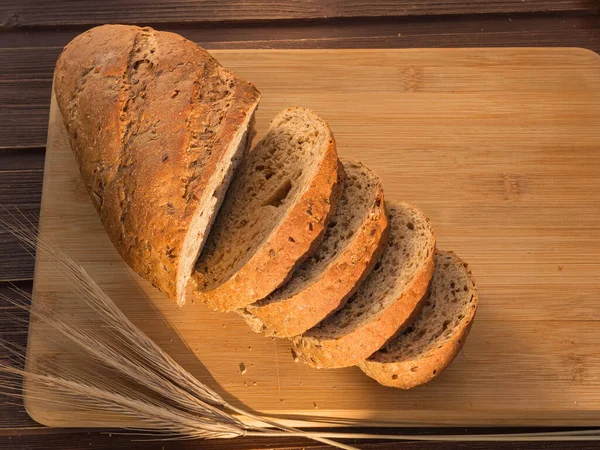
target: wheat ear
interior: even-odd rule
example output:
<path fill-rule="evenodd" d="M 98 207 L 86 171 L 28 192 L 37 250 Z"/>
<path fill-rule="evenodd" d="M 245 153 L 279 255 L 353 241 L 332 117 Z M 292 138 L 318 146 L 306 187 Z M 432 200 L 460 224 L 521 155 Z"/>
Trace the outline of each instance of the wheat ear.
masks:
<path fill-rule="evenodd" d="M 75 321 L 58 317 L 39 308 L 29 308 L 30 299 L 27 293 L 13 288 L 22 301 L 16 301 L 4 295 L 0 297 L 24 309 L 51 326 L 82 349 L 85 353 L 124 376 L 176 404 L 183 411 L 196 413 L 197 426 L 204 425 L 211 426 L 215 423 L 238 427 L 232 435 L 248 434 L 248 427 L 225 410 L 231 411 L 293 434 L 302 435 L 302 431 L 283 425 L 272 419 L 256 415 L 227 403 L 220 395 L 198 380 L 174 360 L 127 318 L 111 299 L 76 261 L 40 233 L 36 234 L 30 221 L 29 226 L 15 225 L 0 219 L 0 226 L 9 231 L 31 250 L 41 251 L 53 260 L 53 270 L 67 281 L 73 293 L 93 311 L 102 324 L 101 331 L 83 327 Z M 336 447 L 351 450 L 353 447 L 316 436 L 309 438 Z M 81 395 L 88 391 L 91 381 L 87 379 L 80 387 Z M 263 434 L 272 432 L 261 427 L 253 426 L 250 430 Z M 55 385 L 60 377 L 54 376 L 51 380 Z M 39 381 L 47 382 L 50 380 L 33 377 Z M 24 371 L 23 376 L 28 380 L 28 375 Z M 107 333 L 111 334 L 111 339 L 106 338 Z M 13 220 L 19 221 L 12 213 Z M 148 418 L 141 418 L 146 423 Z"/>

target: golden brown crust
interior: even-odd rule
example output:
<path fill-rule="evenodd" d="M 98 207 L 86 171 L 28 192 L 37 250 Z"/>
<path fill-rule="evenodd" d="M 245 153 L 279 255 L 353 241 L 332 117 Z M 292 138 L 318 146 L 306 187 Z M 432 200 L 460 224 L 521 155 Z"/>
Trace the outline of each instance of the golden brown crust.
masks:
<path fill-rule="evenodd" d="M 462 267 L 471 281 L 473 288 L 470 292 L 473 296 L 469 308 L 469 312 L 461 322 L 455 334 L 444 342 L 442 346 L 430 352 L 424 357 L 407 359 L 398 361 L 381 360 L 375 357 L 379 352 L 359 364 L 360 369 L 366 374 L 377 381 L 382 385 L 404 389 L 409 389 L 426 383 L 438 376 L 445 370 L 461 350 L 465 342 L 475 318 L 478 300 L 478 295 L 472 274 L 467 265 L 457 256 L 451 252 L 443 252 L 450 255 L 458 267 Z"/>
<path fill-rule="evenodd" d="M 267 296 L 291 277 L 295 267 L 314 252 L 324 235 L 325 229 L 334 212 L 342 190 L 342 181 L 339 170 L 335 140 L 327 125 L 327 147 L 310 183 L 296 203 L 290 209 L 280 223 L 245 265 L 223 284 L 210 291 L 195 290 L 195 298 L 214 309 L 222 311 L 231 311 L 242 308 Z M 197 283 L 200 276 L 197 272 L 192 276 Z M 294 242 L 290 242 L 289 236 L 294 236 Z"/>
<path fill-rule="evenodd" d="M 178 278 L 190 276 L 181 272 L 183 245 L 195 213 L 206 197 L 209 180 L 224 161 L 224 155 L 239 129 L 249 122 L 261 95 L 253 86 L 225 70 L 203 49 L 179 35 L 131 26 L 108 25 L 95 28 L 77 37 L 66 46 L 57 63 L 55 75 L 55 89 L 59 105 L 82 176 L 109 236 L 123 258 L 131 267 L 172 299 L 182 300 L 184 291 L 177 287 Z"/>
<path fill-rule="evenodd" d="M 393 363 L 389 362 L 385 363 L 367 359 L 359 364 L 359 367 L 365 374 L 374 379 L 379 383 L 385 386 L 405 389 L 409 389 L 426 383 L 438 376 L 447 368 L 462 348 L 465 342 L 474 319 L 462 326 L 460 332 L 435 352 L 417 361 L 412 360 Z M 414 370 L 415 366 L 419 369 Z"/>
<path fill-rule="evenodd" d="M 395 336 L 406 328 L 419 314 L 424 304 L 425 294 L 433 273 L 434 267 L 435 242 L 433 241 L 427 258 L 421 270 L 398 299 L 375 319 L 352 331 L 338 338 L 317 338 L 309 336 L 299 336 L 293 339 L 292 342 L 298 354 L 305 363 L 317 368 L 338 368 L 356 365 L 363 361 L 379 349 Z"/>
<path fill-rule="evenodd" d="M 291 337 L 298 335 L 311 328 L 342 306 L 368 274 L 379 259 L 387 241 L 388 223 L 385 211 L 382 184 L 375 186 L 377 192 L 369 214 L 357 233 L 357 237 L 352 243 L 326 270 L 318 280 L 287 298 L 258 306 L 252 305 L 248 306 L 248 312 L 255 316 L 252 327 L 256 328 L 256 319 L 261 322 L 262 332 L 268 336 Z"/>

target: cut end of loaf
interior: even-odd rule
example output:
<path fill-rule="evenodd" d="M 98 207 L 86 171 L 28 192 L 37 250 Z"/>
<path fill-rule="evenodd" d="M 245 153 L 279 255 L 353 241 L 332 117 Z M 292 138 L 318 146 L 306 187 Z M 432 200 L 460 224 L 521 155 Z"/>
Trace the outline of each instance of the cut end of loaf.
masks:
<path fill-rule="evenodd" d="M 411 326 L 364 362 L 360 366 L 365 373 L 385 385 L 407 389 L 426 383 L 443 372 L 463 346 L 476 312 L 478 298 L 475 283 L 467 264 L 451 252 L 435 251 L 435 269 L 423 310 Z"/>
<path fill-rule="evenodd" d="M 234 137 L 213 174 L 210 178 L 199 203 L 200 207 L 195 211 L 188 232 L 184 241 L 177 283 L 177 303 L 181 306 L 185 304 L 186 290 L 197 260 L 208 236 L 208 234 L 226 194 L 227 190 L 236 171 L 246 152 L 251 140 L 252 127 L 255 111 L 258 105 L 259 97 L 253 107 L 248 113 L 244 121 Z"/>

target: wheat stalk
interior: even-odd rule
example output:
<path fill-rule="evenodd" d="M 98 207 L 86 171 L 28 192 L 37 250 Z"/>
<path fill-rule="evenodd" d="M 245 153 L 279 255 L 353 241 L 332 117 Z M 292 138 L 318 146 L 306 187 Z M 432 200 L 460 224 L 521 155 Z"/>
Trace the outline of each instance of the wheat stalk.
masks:
<path fill-rule="evenodd" d="M 222 397 L 188 372 L 131 322 L 79 264 L 50 240 L 35 231 L 35 227 L 23 216 L 29 227 L 9 212 L 16 225 L 0 219 L 0 226 L 14 235 L 31 251 L 41 251 L 53 260 L 56 273 L 67 281 L 74 294 L 93 311 L 102 326 L 92 328 L 83 326 L 80 322 L 53 314 L 40 308 L 31 308 L 30 295 L 16 287 L 12 288 L 15 298 L 0 294 L 0 298 L 30 312 L 33 316 L 51 326 L 83 353 L 139 387 L 139 389 L 104 380 L 100 377 L 82 374 L 56 372 L 52 367 L 41 365 L 34 371 L 19 368 L 24 364 L 24 348 L 0 340 L 0 345 L 8 356 L 8 362 L 0 362 L 0 391 L 5 395 L 22 398 L 21 387 L 25 381 L 28 398 L 40 400 L 56 406 L 66 405 L 88 411 L 118 413 L 145 426 L 139 430 L 152 436 L 159 435 L 163 438 L 194 439 L 232 438 L 242 436 L 301 436 L 340 448 L 350 450 L 355 448 L 330 439 L 381 439 L 443 441 L 542 440 L 600 440 L 599 430 L 585 430 L 573 432 L 505 434 L 497 435 L 395 435 L 319 432 L 307 432 L 283 425 L 271 418 L 257 415 L 227 403 Z M 233 413 L 280 430 L 244 424 Z"/>
<path fill-rule="evenodd" d="M 250 431 L 267 434 L 272 432 L 260 427 L 248 427 L 224 410 L 231 411 L 283 430 L 288 433 L 302 435 L 301 431 L 278 423 L 266 417 L 258 416 L 229 404 L 217 393 L 202 383 L 182 367 L 130 321 L 81 266 L 56 245 L 39 233 L 35 233 L 33 225 L 23 216 L 30 226 L 14 225 L 0 218 L 0 225 L 15 236 L 31 250 L 42 251 L 56 263 L 52 266 L 57 274 L 66 280 L 74 294 L 93 311 L 102 324 L 100 332 L 83 326 L 76 321 L 65 320 L 38 308 L 32 309 L 29 294 L 14 288 L 22 302 L 0 294 L 1 298 L 29 311 L 33 315 L 54 328 L 96 360 L 113 369 L 120 374 L 176 404 L 180 410 L 195 413 L 195 427 L 207 426 L 209 430 L 201 437 L 208 437 L 212 431 L 215 438 L 224 437 L 221 426 L 228 425 L 229 437 L 245 435 Z M 78 397 L 85 397 L 99 380 L 85 380 L 75 386 L 71 380 L 58 376 L 48 379 L 29 372 L 16 370 L 10 374 L 20 374 L 26 380 L 31 379 L 42 382 L 44 388 L 57 387 L 62 392 L 78 393 Z M 96 409 L 113 408 L 122 412 L 137 405 L 130 415 L 147 423 L 152 418 L 143 415 L 149 405 L 139 404 L 140 399 L 122 396 L 123 403 L 119 409 L 114 403 L 119 398 L 112 396 L 112 403 L 99 405 Z M 339 448 L 354 449 L 349 446 L 316 436 L 310 438 Z M 200 437 L 200 430 L 192 434 L 179 433 L 177 423 L 172 423 L 172 429 L 175 434 Z M 101 397 L 91 395 L 92 403 L 101 401 Z M 0 370 L 9 373 L 5 364 Z M 19 223 L 17 218 L 9 212 L 12 218 Z M 57 383 L 65 381 L 66 387 Z M 161 431 L 166 431 L 164 427 L 157 427 Z M 160 409 L 161 405 L 155 405 L 155 409 Z"/>

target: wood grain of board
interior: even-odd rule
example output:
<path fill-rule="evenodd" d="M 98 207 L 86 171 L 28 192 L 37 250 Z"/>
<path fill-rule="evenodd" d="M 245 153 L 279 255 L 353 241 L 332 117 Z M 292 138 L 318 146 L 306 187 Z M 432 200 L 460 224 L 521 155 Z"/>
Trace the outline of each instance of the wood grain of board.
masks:
<path fill-rule="evenodd" d="M 480 289 L 480 308 L 466 347 L 446 372 L 428 386 L 406 392 L 382 387 L 354 368 L 324 371 L 294 363 L 287 341 L 266 339 L 251 332 L 237 315 L 212 312 L 197 303 L 178 308 L 125 267 L 107 238 L 80 179 L 56 105 L 52 102 L 40 223 L 41 233 L 60 241 L 129 316 L 180 363 L 235 404 L 296 420 L 329 416 L 348 424 L 485 425 L 600 425 L 600 201 L 600 133 L 600 60 L 595 53 L 580 49 L 433 49 L 429 50 L 400 50 L 214 51 L 219 61 L 258 86 L 264 96 L 256 119 L 259 137 L 278 110 L 296 104 L 312 108 L 328 120 L 336 136 L 340 154 L 360 158 L 382 176 L 387 198 L 408 201 L 421 207 L 434 223 L 440 248 L 453 250 L 470 263 Z M 49 306 L 58 313 L 80 314 L 81 306 L 62 281 L 52 275 L 52 263 L 41 251 L 37 258 L 33 307 Z M 28 352 L 29 365 L 41 360 L 68 361 L 70 356 L 52 349 L 52 334 L 38 322 L 31 321 Z M 47 409 L 32 399 L 25 399 L 31 415 L 45 425 L 90 426 L 89 416 L 71 409 Z M 117 417 L 94 417 L 93 425 L 120 423 Z"/>

